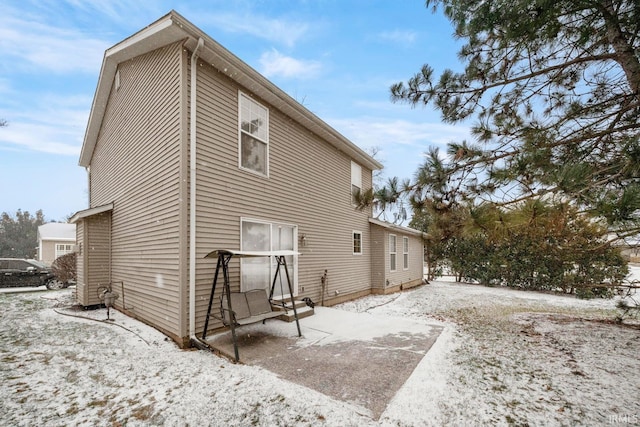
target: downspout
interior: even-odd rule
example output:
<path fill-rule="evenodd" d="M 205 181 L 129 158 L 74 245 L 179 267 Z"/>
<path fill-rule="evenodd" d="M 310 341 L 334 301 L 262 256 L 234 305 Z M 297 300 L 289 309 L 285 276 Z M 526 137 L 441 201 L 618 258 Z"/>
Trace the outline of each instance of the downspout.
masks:
<path fill-rule="evenodd" d="M 85 169 L 86 173 L 87 185 L 87 207 L 91 209 L 91 177 L 90 166 L 86 166 Z"/>
<path fill-rule="evenodd" d="M 190 177 L 189 222 L 189 335 L 191 339 L 196 338 L 195 331 L 195 307 L 196 269 L 196 161 L 196 127 L 197 105 L 196 101 L 197 93 L 197 64 L 198 54 L 204 43 L 203 39 L 199 37 L 197 45 L 191 56 L 190 71 Z"/>

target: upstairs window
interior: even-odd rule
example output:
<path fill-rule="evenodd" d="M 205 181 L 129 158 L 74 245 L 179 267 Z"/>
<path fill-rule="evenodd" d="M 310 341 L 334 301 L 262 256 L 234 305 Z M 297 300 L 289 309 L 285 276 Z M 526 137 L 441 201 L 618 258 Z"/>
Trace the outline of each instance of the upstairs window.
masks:
<path fill-rule="evenodd" d="M 239 165 L 241 169 L 247 170 L 268 177 L 269 137 L 268 133 L 269 125 L 268 109 L 249 98 L 244 94 L 240 93 L 239 98 Z"/>
<path fill-rule="evenodd" d="M 352 204 L 356 204 L 354 196 L 357 193 L 362 191 L 362 170 L 361 166 L 356 163 L 352 161 L 351 164 L 351 194 Z"/>

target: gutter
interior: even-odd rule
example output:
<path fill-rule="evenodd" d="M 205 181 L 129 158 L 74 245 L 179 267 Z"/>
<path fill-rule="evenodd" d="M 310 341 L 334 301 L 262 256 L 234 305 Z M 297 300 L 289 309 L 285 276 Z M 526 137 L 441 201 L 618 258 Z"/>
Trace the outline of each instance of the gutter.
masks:
<path fill-rule="evenodd" d="M 197 96 L 197 63 L 198 55 L 204 44 L 204 40 L 200 37 L 196 46 L 191 56 L 190 101 L 190 171 L 189 228 L 189 331 L 189 335 L 192 339 L 196 338 L 195 331 L 195 299 L 196 277 L 196 203 L 197 175 L 196 166 L 197 140 L 196 136 Z"/>

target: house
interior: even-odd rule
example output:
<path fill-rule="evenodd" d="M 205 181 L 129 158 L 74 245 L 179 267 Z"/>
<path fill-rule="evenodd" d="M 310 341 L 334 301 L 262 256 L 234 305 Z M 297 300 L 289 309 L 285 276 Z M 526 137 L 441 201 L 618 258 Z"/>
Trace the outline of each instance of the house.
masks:
<path fill-rule="evenodd" d="M 216 263 L 203 257 L 215 249 L 253 250 L 293 250 L 300 253 L 288 261 L 295 296 L 331 305 L 371 293 L 374 270 L 372 245 L 386 245 L 392 229 L 370 220 L 372 211 L 357 211 L 353 205 L 352 190 L 372 187 L 372 172 L 383 166 L 176 12 L 172 12 L 106 51 L 78 164 L 87 169 L 89 188 L 89 208 L 74 215 L 71 221 L 77 225 L 78 255 L 77 301 L 86 306 L 100 304 L 96 289 L 109 284 L 121 295 L 115 307 L 154 326 L 185 347 L 203 327 Z M 412 286 L 422 282 L 422 244 L 420 235 L 396 232 L 396 270 L 386 276 L 380 265 L 375 269 L 376 291 L 385 292 L 385 284 Z M 274 263 L 267 258 L 230 260 L 230 279 L 243 291 L 267 285 Z M 403 263 L 402 235 L 409 238 L 408 266 Z M 210 329 L 221 328 L 221 323 L 212 323 Z"/>
<path fill-rule="evenodd" d="M 55 259 L 65 254 L 73 252 L 76 244 L 76 225 L 68 223 L 56 223 L 52 222 L 39 226 L 37 231 L 38 247 L 38 260 L 50 266 Z"/>

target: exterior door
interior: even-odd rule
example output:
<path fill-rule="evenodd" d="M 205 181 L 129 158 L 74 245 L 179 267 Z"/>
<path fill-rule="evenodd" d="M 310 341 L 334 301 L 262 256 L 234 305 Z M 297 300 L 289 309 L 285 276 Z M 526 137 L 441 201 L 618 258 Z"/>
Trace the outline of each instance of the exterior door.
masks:
<path fill-rule="evenodd" d="M 270 262 L 268 258 L 256 257 L 258 258 L 241 258 L 241 290 L 244 292 L 255 289 L 269 289 L 270 279 Z M 247 251 L 269 251 L 271 247 L 270 224 L 262 222 L 242 220 L 241 229 L 241 249 Z"/>
<path fill-rule="evenodd" d="M 273 251 L 284 250 L 296 250 L 297 236 L 297 227 L 288 225 L 274 224 L 272 229 L 273 235 Z M 274 298 L 289 297 L 290 293 L 288 287 L 285 270 L 282 268 L 274 289 Z M 294 294 L 297 294 L 297 256 L 285 256 L 286 263 Z M 275 274 L 277 263 L 274 257 L 272 261 L 272 273 Z"/>
<path fill-rule="evenodd" d="M 247 251 L 297 250 L 297 226 L 293 225 L 266 222 L 258 220 L 241 219 L 241 249 Z M 254 289 L 264 289 L 269 292 L 277 266 L 275 257 L 258 257 L 256 258 L 241 258 L 241 291 L 245 292 Z M 297 294 L 297 256 L 287 256 L 286 260 L 294 294 Z M 282 277 L 277 280 L 274 292 L 274 297 L 288 296 L 289 292 L 284 269 L 281 270 Z"/>

